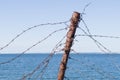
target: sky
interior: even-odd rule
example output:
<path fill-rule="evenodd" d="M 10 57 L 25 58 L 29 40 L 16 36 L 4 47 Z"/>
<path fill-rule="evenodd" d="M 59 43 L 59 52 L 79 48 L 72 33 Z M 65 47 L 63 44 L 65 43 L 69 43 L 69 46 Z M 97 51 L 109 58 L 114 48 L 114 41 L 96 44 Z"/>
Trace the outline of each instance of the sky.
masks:
<path fill-rule="evenodd" d="M 91 33 L 94 34 L 99 35 L 116 36 L 120 36 L 120 0 L 58 0 L 60 1 L 54 0 L 0 0 L 0 47 L 2 47 L 5 45 L 17 35 L 21 33 L 24 30 L 30 27 L 41 24 L 46 23 L 51 23 L 65 21 L 69 20 L 71 17 L 73 12 L 76 11 L 82 13 L 82 12 L 84 8 L 88 3 L 92 2 L 86 9 L 83 15 L 83 18 L 85 22 L 89 28 Z M 0 53 L 20 53 L 27 49 L 28 48 L 33 44 L 42 39 L 53 31 L 57 30 L 58 29 L 66 27 L 66 25 L 56 25 L 52 26 L 50 25 L 46 25 L 48 26 L 44 26 L 37 28 L 33 29 L 25 33 L 15 40 L 14 42 L 4 49 L 0 51 Z M 51 52 L 51 51 L 59 40 L 66 34 L 66 31 L 62 31 L 57 33 L 48 39 L 36 46 L 27 52 L 35 53 L 43 52 Z M 77 52 L 102 52 L 97 47 L 94 42 L 93 40 L 92 40 L 88 37 L 77 37 L 78 42 L 75 42 L 75 43 L 72 48 Z M 120 51 L 120 39 L 99 38 L 94 38 L 96 39 L 113 52 L 115 52 L 119 53 Z M 77 33 L 78 34 L 83 34 L 79 29 Z M 83 24 L 79 26 L 83 27 Z"/>

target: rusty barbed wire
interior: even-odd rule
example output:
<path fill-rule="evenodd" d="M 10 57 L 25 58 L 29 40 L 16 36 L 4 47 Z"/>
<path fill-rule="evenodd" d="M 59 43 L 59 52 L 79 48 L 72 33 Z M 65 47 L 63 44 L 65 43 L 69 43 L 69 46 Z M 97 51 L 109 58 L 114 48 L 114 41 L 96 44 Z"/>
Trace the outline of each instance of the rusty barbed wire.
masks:
<path fill-rule="evenodd" d="M 108 52 L 111 53 L 112 51 L 107 48 L 104 45 L 92 37 L 92 36 L 87 36 L 90 37 L 95 43 L 97 46 L 102 52 L 106 53 L 106 51 Z M 85 34 L 88 35 L 85 30 L 80 27 L 78 27 L 79 29 L 82 30 Z M 103 47 L 101 48 L 101 47 Z M 102 48 L 104 48 L 102 49 Z M 103 49 L 105 49 L 103 50 Z M 107 50 L 105 51 L 105 50 Z"/>
<path fill-rule="evenodd" d="M 0 62 L 0 65 L 3 64 L 9 63 L 15 60 L 19 57 L 21 56 L 28 51 L 34 47 L 47 39 L 55 33 L 59 31 L 66 30 L 67 30 L 68 27 L 64 27 L 66 28 L 59 29 L 54 31 L 44 38 L 31 46 L 24 51 L 22 53 L 11 59 L 3 62 Z"/>
<path fill-rule="evenodd" d="M 56 44 L 51 53 L 55 53 L 54 54 L 57 52 L 59 51 L 56 51 L 58 48 L 62 46 L 63 45 L 61 45 L 63 40 L 64 40 L 66 36 L 62 36 L 64 37 Z M 43 73 L 42 72 L 40 76 L 39 74 L 36 78 L 36 80 L 39 76 L 40 78 L 41 79 L 44 73 L 44 70 Z M 45 68 L 49 65 L 47 64 L 44 69 L 47 69 Z M 61 49 L 60 51 L 62 51 Z"/>
<path fill-rule="evenodd" d="M 53 56 L 54 55 L 54 52 L 50 54 L 31 72 L 23 76 L 21 79 L 18 80 L 25 80 L 28 77 L 31 78 L 33 74 L 41 68 L 41 66 L 44 66 L 45 65 L 46 68 L 49 62 L 49 61 Z M 46 64 L 46 65 L 45 64 Z M 44 68 L 44 67 L 43 68 Z"/>
<path fill-rule="evenodd" d="M 111 50 L 107 49 L 103 44 L 100 43 L 100 42 L 93 38 L 92 36 L 89 36 L 95 42 L 96 45 L 103 52 L 106 53 L 107 50 L 109 52 L 111 53 Z M 87 35 L 87 32 L 88 32 L 89 35 L 92 35 L 86 23 L 85 23 L 85 21 L 83 20 L 83 18 L 81 20 L 83 23 L 87 31 L 87 32 L 85 30 L 81 28 L 82 31 Z M 101 47 L 103 47 L 101 48 Z M 104 48 L 102 49 L 102 48 Z M 105 50 L 106 50 L 106 51 Z"/>
<path fill-rule="evenodd" d="M 90 31 L 87 25 L 83 19 L 80 20 L 82 21 L 87 31 L 87 32 L 83 29 L 81 27 L 77 27 L 80 28 L 85 34 L 79 34 L 75 36 L 87 36 L 90 37 L 96 44 L 100 50 L 103 52 L 105 52 L 103 49 L 102 50 L 100 46 L 102 46 L 105 50 L 111 53 L 112 52 L 95 39 L 93 37 L 116 38 L 116 39 L 120 38 L 120 37 L 116 36 L 93 35 L 90 33 Z M 114 64 L 116 68 L 119 70 L 119 68 L 118 65 L 115 64 L 113 61 L 111 61 L 113 65 Z M 116 78 L 110 74 L 114 80 Z M 73 52 L 74 50 L 72 50 Z M 87 32 L 89 32 L 87 33 Z M 99 43 L 97 44 L 97 43 Z M 98 45 L 98 44 L 100 44 Z M 70 58 L 71 59 L 71 58 Z"/>
<path fill-rule="evenodd" d="M 79 34 L 75 36 L 88 36 L 89 37 L 89 36 L 92 36 L 92 37 L 100 37 L 101 38 L 101 37 L 104 37 L 104 38 L 116 38 L 116 39 L 120 38 L 120 37 L 117 36 L 103 36 L 103 35 L 87 35 L 87 33 L 85 32 L 86 31 L 81 28 L 83 32 L 86 34 Z M 110 59 L 112 64 L 114 65 L 118 71 L 120 71 L 119 65 L 115 64 L 115 62 L 113 61 L 113 58 L 112 59 Z M 110 76 L 112 76 L 112 79 L 115 79 L 115 80 L 119 78 L 118 78 L 110 74 L 110 72 L 108 76 L 110 75 Z M 74 49 L 70 50 L 73 51 L 75 53 L 80 54 L 76 52 Z M 103 73 L 106 73 L 105 71 Z M 71 59 L 71 57 L 70 58 Z M 108 59 L 109 60 L 109 59 Z M 102 74 L 102 73 L 101 73 Z"/>
<path fill-rule="evenodd" d="M 69 59 L 71 59 L 71 60 L 79 62 L 81 64 L 91 68 L 93 70 L 94 70 L 102 76 L 104 76 L 106 78 L 112 79 L 113 80 L 117 78 L 117 77 L 114 76 L 110 73 L 109 73 L 98 67 L 97 67 L 95 63 L 91 62 L 90 61 L 87 57 L 83 56 L 85 57 L 83 58 L 89 62 L 89 64 L 84 63 L 86 62 L 81 61 L 78 59 L 74 58 L 70 56 Z M 80 56 L 81 55 L 80 52 L 75 51 L 73 48 L 71 51 Z M 92 65 L 89 65 L 90 64 Z M 92 78 L 92 80 L 93 80 L 93 79 Z"/>
<path fill-rule="evenodd" d="M 78 59 L 71 57 L 69 59 L 79 62 L 81 63 L 79 64 L 85 64 L 83 65 L 87 66 L 93 70 L 94 70 L 102 76 L 104 76 L 104 78 L 112 79 L 113 80 L 117 78 L 111 74 L 106 72 L 102 69 L 98 68 L 94 63 L 91 65 L 86 64 L 83 62 L 82 62 Z"/>
<path fill-rule="evenodd" d="M 62 46 L 61 43 L 66 36 L 64 36 L 56 45 L 54 49 L 53 47 L 52 54 L 54 54 L 59 51 L 56 51 L 58 48 Z M 36 80 L 38 80 L 36 79 L 40 77 L 40 79 L 41 79 L 48 65 L 48 63 L 47 63 L 44 68 L 43 68 L 41 72 L 35 79 Z M 62 51 L 61 49 L 60 51 Z"/>
<path fill-rule="evenodd" d="M 81 19 L 81 23 L 82 21 L 89 35 L 91 35 L 91 33 L 87 25 L 83 19 L 83 16 Z"/>
<path fill-rule="evenodd" d="M 0 66 L 2 64 L 6 64 L 11 62 L 15 60 L 24 54 L 28 51 L 32 49 L 34 47 L 41 43 L 50 37 L 55 33 L 60 31 L 67 30 L 69 28 L 67 24 L 69 21 L 64 21 L 66 22 L 53 23 L 49 23 L 37 25 L 29 28 L 23 31 L 14 38 L 8 43 L 4 46 L 0 48 L 0 51 L 7 47 L 19 37 L 26 32 L 34 28 L 40 27 L 41 26 L 50 25 L 54 25 L 63 24 L 67 26 L 67 27 L 60 29 L 54 31 L 44 38 L 31 46 L 24 51 L 20 54 L 13 58 L 9 60 L 4 62 L 0 62 Z M 34 74 L 38 71 L 40 70 L 38 69 L 41 69 L 40 73 L 41 74 L 38 74 L 35 78 L 35 80 L 39 79 L 38 78 L 42 79 L 43 74 L 45 73 L 46 69 L 48 66 L 49 62 L 52 58 L 53 56 L 57 51 L 57 50 L 59 51 L 58 52 L 63 50 L 65 49 L 62 49 L 58 50 L 59 46 L 60 47 L 66 43 L 62 43 L 63 39 L 67 36 L 64 36 L 56 45 L 52 50 L 50 54 L 41 62 L 37 65 L 39 66 L 36 66 L 34 70 L 27 74 L 23 76 L 22 77 L 20 80 L 26 80 L 28 77 L 29 79 L 32 78 L 33 74 Z M 83 19 L 82 17 L 81 20 L 83 23 L 87 31 L 86 31 L 80 27 L 78 26 L 79 29 L 83 31 L 84 34 L 79 34 L 74 36 L 76 37 L 77 36 L 85 36 L 89 37 L 94 41 L 97 46 L 102 52 L 106 52 L 106 51 L 111 53 L 111 51 L 101 43 L 92 37 L 96 37 L 111 38 L 120 38 L 120 37 L 115 36 L 111 36 L 97 35 L 93 35 L 91 34 L 89 29 L 87 25 Z M 101 69 L 96 67 L 95 64 L 91 64 L 94 65 L 89 68 L 93 69 L 100 74 L 105 77 L 107 77 L 111 79 L 115 79 L 116 78 L 112 75 L 107 73 Z M 81 61 L 72 57 L 69 57 L 69 59 L 79 62 Z M 85 11 L 85 9 L 92 3 L 90 3 L 86 5 L 83 11 L 84 13 Z M 65 79 L 69 80 L 70 77 L 65 77 Z M 75 52 L 74 48 L 73 50 L 72 48 L 71 51 Z M 88 66 L 91 66 L 87 64 L 85 64 Z M 42 69 L 41 68 L 42 65 L 43 66 Z M 73 40 L 76 41 L 78 40 Z M 91 79 L 93 80 L 93 78 Z"/>
<path fill-rule="evenodd" d="M 23 34 L 27 32 L 28 31 L 41 26 L 52 25 L 65 24 L 66 26 L 66 22 L 67 24 L 70 20 L 61 22 L 53 23 L 48 23 L 36 25 L 32 27 L 30 27 L 24 30 L 16 36 L 9 42 L 4 46 L 0 48 L 0 51 L 7 47 L 18 38 Z"/>
<path fill-rule="evenodd" d="M 83 14 L 81 15 L 85 14 L 86 8 L 87 8 L 95 1 L 97 0 L 94 0 L 90 2 L 85 5 L 83 9 L 81 14 Z"/>
<path fill-rule="evenodd" d="M 95 43 L 97 46 L 102 52 L 111 54 L 110 53 L 114 53 L 106 47 L 95 39 L 93 37 L 115 38 L 117 39 L 120 38 L 120 37 L 116 36 L 93 35 L 90 33 L 90 31 L 86 23 L 85 23 L 85 21 L 83 20 L 83 17 L 81 21 L 82 21 L 87 31 L 86 33 L 85 30 L 81 28 L 81 30 L 85 33 L 85 36 L 91 37 L 91 38 Z M 113 58 L 111 59 L 111 62 L 116 68 L 118 71 L 120 71 L 120 69 L 119 66 L 117 64 L 115 64 L 115 62 L 113 61 Z M 84 36 L 84 35 L 78 35 L 78 36 Z M 88 32 L 88 34 L 87 33 Z M 101 48 L 101 47 L 103 47 Z M 103 49 L 105 49 L 103 50 Z M 105 50 L 107 50 L 105 51 Z M 102 48 L 103 48 L 103 49 Z M 107 51 L 107 52 L 106 52 Z"/>
<path fill-rule="evenodd" d="M 111 50 L 107 49 L 103 44 L 100 43 L 100 42 L 95 39 L 91 36 L 90 35 L 93 35 L 91 34 L 89 29 L 86 23 L 85 23 L 85 21 L 83 20 L 83 14 L 85 14 L 85 11 L 87 7 L 89 7 L 93 2 L 97 0 L 94 0 L 86 4 L 81 14 L 81 22 L 83 22 L 84 25 L 87 31 L 87 32 L 83 29 L 80 26 L 79 29 L 81 29 L 87 35 L 89 35 L 90 38 L 94 41 L 97 46 L 103 52 L 105 53 L 107 51 L 111 53 Z M 89 32 L 87 33 L 87 32 Z M 101 48 L 101 47 L 103 47 Z M 107 50 L 105 51 L 105 50 Z M 103 48 L 103 49 L 102 48 Z"/>
<path fill-rule="evenodd" d="M 101 51 L 105 53 L 107 52 L 105 50 L 107 50 L 108 52 L 112 52 L 91 36 L 87 36 L 91 38 L 99 49 Z M 84 25 L 87 31 L 87 32 L 85 30 L 80 27 L 78 28 L 82 30 L 84 34 L 86 34 L 86 35 L 92 35 L 87 25 L 83 19 L 83 17 L 81 18 L 81 22 L 83 22 Z M 104 49 L 100 48 L 103 47 Z M 106 49 L 104 50 L 104 49 Z M 82 15 L 81 15 L 82 16 Z"/>
<path fill-rule="evenodd" d="M 103 52 L 106 53 L 106 51 L 111 53 L 111 50 L 108 49 L 108 48 L 105 47 L 104 45 L 92 37 L 91 35 L 92 35 L 86 23 L 85 23 L 85 21 L 83 20 L 83 18 L 81 20 L 83 23 L 87 31 L 87 32 L 85 30 L 80 27 L 78 28 L 82 30 L 84 34 L 89 35 L 90 38 L 92 39 L 100 50 Z M 103 47 L 101 48 L 101 47 Z M 105 51 L 105 50 L 107 50 Z M 88 33 L 87 33 L 88 32 Z M 102 49 L 103 48 L 103 49 Z"/>
<path fill-rule="evenodd" d="M 49 61 L 53 56 L 56 52 L 56 51 L 61 45 L 62 40 L 63 41 L 66 36 L 64 36 L 55 46 L 52 50 L 50 54 L 36 67 L 32 72 L 27 74 L 28 75 L 24 75 L 20 80 L 24 80 L 29 76 L 30 79 L 34 73 L 40 69 L 40 67 L 44 65 L 45 64 L 47 64 L 43 67 L 44 69 L 42 71 L 42 73 L 39 73 L 41 74 L 37 76 L 36 79 L 40 76 L 40 79 L 44 73 L 44 71 L 48 65 Z"/>
<path fill-rule="evenodd" d="M 74 36 L 77 36 L 75 37 L 80 36 L 90 36 L 94 37 L 107 38 L 114 38 L 119 39 L 120 37 L 118 36 L 110 36 L 98 35 L 90 35 L 82 34 L 78 34 Z"/>
<path fill-rule="evenodd" d="M 26 80 L 26 79 L 29 75 L 29 79 L 38 69 L 39 71 L 40 67 L 49 62 L 48 58 L 49 58 L 50 55 L 42 61 L 32 72 L 27 74 L 28 75 L 24 75 L 21 79 L 18 80 Z"/>

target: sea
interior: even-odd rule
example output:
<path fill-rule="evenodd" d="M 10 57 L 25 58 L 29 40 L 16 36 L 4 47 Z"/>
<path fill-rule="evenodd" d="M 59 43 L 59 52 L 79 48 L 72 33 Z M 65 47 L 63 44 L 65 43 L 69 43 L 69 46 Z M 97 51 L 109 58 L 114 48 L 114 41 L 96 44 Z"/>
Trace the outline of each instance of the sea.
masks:
<path fill-rule="evenodd" d="M 17 54 L 0 54 L 0 80 L 57 80 L 58 73 L 61 60 L 63 54 L 61 53 L 55 54 L 53 55 L 49 53 L 29 53 L 19 56 L 18 52 Z M 83 53 L 79 54 L 71 53 L 68 59 L 68 61 L 66 69 L 64 76 L 64 80 L 120 80 L 120 54 L 111 54 L 93 53 Z M 16 57 L 17 56 L 19 57 Z M 3 63 L 4 62 L 6 63 Z"/>

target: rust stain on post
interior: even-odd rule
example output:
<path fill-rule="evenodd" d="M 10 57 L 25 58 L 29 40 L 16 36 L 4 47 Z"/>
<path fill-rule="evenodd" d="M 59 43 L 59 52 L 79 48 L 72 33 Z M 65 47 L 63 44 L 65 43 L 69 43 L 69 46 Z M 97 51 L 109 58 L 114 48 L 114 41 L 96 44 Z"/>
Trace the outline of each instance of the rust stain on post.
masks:
<path fill-rule="evenodd" d="M 62 58 L 59 69 L 58 76 L 58 80 L 63 80 L 64 78 L 65 73 L 68 60 L 69 56 L 69 55 L 71 48 L 74 38 L 76 30 L 77 26 L 78 28 L 78 24 L 80 21 L 80 13 L 76 12 L 74 12 L 71 19 L 70 28 L 68 32 L 67 33 L 66 45 L 65 45 L 64 49 L 64 53 L 62 57 Z"/>

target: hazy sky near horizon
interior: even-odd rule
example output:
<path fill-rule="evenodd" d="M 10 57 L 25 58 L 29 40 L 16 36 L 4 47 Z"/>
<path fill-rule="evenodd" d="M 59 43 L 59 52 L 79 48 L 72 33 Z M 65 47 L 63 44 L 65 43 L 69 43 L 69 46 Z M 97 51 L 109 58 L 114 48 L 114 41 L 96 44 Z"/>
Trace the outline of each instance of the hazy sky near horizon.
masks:
<path fill-rule="evenodd" d="M 100 35 L 115 36 L 120 36 L 120 0 L 58 0 L 60 1 L 54 0 L 0 0 L 0 47 L 4 46 L 6 44 L 16 36 L 24 30 L 35 25 L 46 23 L 48 23 L 66 21 L 70 19 L 73 12 L 75 11 L 82 12 L 86 4 L 87 4 L 92 1 L 92 4 L 87 7 L 84 15 L 83 16 L 84 21 L 85 21 L 89 28 L 92 34 Z M 53 26 L 49 25 L 48 26 L 44 26 L 36 28 L 27 32 L 15 40 L 11 45 L 0 51 L 0 53 L 19 53 L 23 51 L 33 44 L 40 40 L 46 36 L 53 31 L 57 29 L 65 27 L 65 25 L 57 25 Z M 57 33 L 49 39 L 48 39 L 32 49 L 28 52 L 50 52 L 58 41 L 66 34 L 66 31 L 62 31 L 64 32 L 59 32 Z M 90 38 L 84 37 L 76 37 L 79 42 L 75 42 L 77 43 L 72 47 L 78 52 L 101 52 Z M 94 38 L 96 39 L 109 49 L 114 52 L 120 52 L 120 39 L 99 38 L 98 38 Z M 82 34 L 81 32 L 78 34 Z"/>

